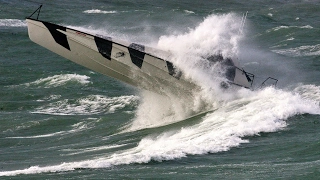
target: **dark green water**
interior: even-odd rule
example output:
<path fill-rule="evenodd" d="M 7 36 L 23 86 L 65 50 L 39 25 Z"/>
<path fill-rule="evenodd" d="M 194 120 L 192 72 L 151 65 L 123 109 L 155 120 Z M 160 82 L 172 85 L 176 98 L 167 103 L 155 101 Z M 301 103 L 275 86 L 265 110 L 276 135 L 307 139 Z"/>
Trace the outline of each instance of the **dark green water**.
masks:
<path fill-rule="evenodd" d="M 317 179 L 320 175 L 320 106 L 320 38 L 320 3 L 316 1 L 196 1 L 81 1 L 32 1 L 0 0 L 0 175 L 2 179 L 267 179 Z M 25 18 L 33 12 L 40 4 L 44 4 L 39 19 L 68 26 L 94 34 L 102 34 L 167 50 L 171 50 L 179 56 L 200 53 L 209 53 L 217 49 L 237 56 L 242 67 L 256 75 L 256 86 L 270 75 L 279 79 L 277 88 L 269 87 L 255 91 L 241 90 L 219 94 L 211 91 L 195 94 L 193 101 L 161 96 L 137 89 L 79 66 L 37 45 L 29 40 Z M 215 86 L 206 73 L 193 74 L 194 70 L 190 69 L 191 76 L 204 87 Z M 216 111 L 189 118 L 190 114 L 202 111 L 215 106 Z M 241 18 L 248 12 L 243 29 Z"/>

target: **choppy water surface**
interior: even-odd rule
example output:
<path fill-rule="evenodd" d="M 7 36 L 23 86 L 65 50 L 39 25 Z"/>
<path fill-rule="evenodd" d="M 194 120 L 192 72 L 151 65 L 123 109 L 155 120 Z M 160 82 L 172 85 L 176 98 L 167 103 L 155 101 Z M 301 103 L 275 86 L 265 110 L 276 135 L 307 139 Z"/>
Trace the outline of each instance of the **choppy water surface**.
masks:
<path fill-rule="evenodd" d="M 319 14 L 320 4 L 316 1 L 215 1 L 211 2 L 201 1 L 165 1 L 110 1 L 106 2 L 96 1 L 89 2 L 80 0 L 70 2 L 58 1 L 12 1 L 0 0 L 0 177 L 11 179 L 55 179 L 59 178 L 80 179 L 94 179 L 155 178 L 172 179 L 176 178 L 219 179 L 280 179 L 303 178 L 314 179 L 320 175 L 319 131 L 320 125 L 320 70 Z M 31 14 L 40 4 L 44 4 L 39 19 L 60 24 L 91 33 L 110 36 L 127 41 L 140 43 L 172 52 L 174 64 L 184 71 L 190 79 L 202 87 L 201 91 L 186 99 L 170 96 L 162 96 L 135 88 L 89 70 L 73 63 L 31 42 L 28 37 L 25 17 Z M 202 56 L 218 51 L 225 55 L 237 58 L 242 67 L 248 71 L 256 74 L 256 87 L 268 76 L 279 78 L 278 87 L 267 87 L 253 91 L 245 89 L 230 91 L 221 91 L 214 78 L 216 68 L 205 67 Z M 213 109 L 207 113 L 200 113 Z"/>

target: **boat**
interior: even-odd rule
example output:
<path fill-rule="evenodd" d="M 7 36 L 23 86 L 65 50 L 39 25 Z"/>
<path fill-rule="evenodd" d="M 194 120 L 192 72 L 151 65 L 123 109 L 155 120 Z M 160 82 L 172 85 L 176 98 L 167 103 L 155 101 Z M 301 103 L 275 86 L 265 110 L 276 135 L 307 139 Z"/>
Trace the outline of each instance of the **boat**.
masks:
<path fill-rule="evenodd" d="M 113 38 L 100 35 L 96 35 L 84 32 L 74 29 L 49 22 L 39 20 L 39 16 L 42 5 L 26 19 L 29 38 L 34 42 L 65 58 L 85 67 L 97 72 L 139 88 L 155 92 L 161 94 L 173 94 L 180 96 L 191 95 L 193 91 L 200 88 L 195 84 L 184 76 L 184 72 L 179 69 L 168 59 L 165 59 L 169 55 L 159 56 L 159 54 L 168 54 L 168 52 L 164 52 L 160 50 L 139 44 L 120 41 Z M 206 58 L 211 62 L 215 63 L 219 62 L 228 67 L 225 75 L 228 80 L 228 85 L 221 83 L 221 87 L 228 88 L 229 84 L 246 88 L 251 88 L 253 83 L 254 75 L 245 71 L 237 66 L 237 62 L 229 58 L 223 58 L 221 55 L 217 54 Z M 36 12 L 38 13 L 36 18 L 31 18 Z"/>

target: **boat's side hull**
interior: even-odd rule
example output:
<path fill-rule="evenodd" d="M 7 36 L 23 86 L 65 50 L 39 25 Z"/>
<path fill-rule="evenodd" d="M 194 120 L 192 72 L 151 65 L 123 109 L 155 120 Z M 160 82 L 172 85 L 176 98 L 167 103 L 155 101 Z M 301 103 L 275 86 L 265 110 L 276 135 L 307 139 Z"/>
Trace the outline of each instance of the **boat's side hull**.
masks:
<path fill-rule="evenodd" d="M 161 59 L 144 52 L 144 46 L 133 44 L 125 45 L 114 42 L 110 39 L 96 36 L 61 26 L 46 22 L 27 18 L 29 38 L 34 42 L 78 64 L 100 73 L 114 78 L 137 87 L 153 91 L 161 94 L 165 93 L 184 94 L 190 94 L 195 85 L 178 77 L 173 66 L 170 62 Z"/>

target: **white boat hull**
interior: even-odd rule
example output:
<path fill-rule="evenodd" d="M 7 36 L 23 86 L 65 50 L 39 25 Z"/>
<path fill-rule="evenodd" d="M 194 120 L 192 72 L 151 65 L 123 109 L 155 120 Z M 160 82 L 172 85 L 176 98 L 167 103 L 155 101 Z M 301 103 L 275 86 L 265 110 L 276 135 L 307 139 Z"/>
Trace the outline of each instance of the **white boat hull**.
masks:
<path fill-rule="evenodd" d="M 139 44 L 116 41 L 108 37 L 102 37 L 98 35 L 93 35 L 83 32 L 51 23 L 30 18 L 27 18 L 28 30 L 29 36 L 32 41 L 74 62 L 92 70 L 111 77 L 134 86 L 161 94 L 173 94 L 179 96 L 188 96 L 192 95 L 192 91 L 200 89 L 197 85 L 185 79 L 184 75 L 176 69 L 172 63 L 167 60 L 162 59 L 156 56 L 152 55 L 153 49 Z M 232 73 L 231 83 L 244 87 L 250 88 L 250 84 L 249 80 L 244 72 L 235 66 L 238 65 L 231 60 L 234 67 Z"/>
<path fill-rule="evenodd" d="M 178 77 L 171 62 L 159 58 L 145 52 L 146 47 L 136 44 L 122 44 L 116 43 L 110 39 L 96 36 L 61 26 L 46 22 L 28 18 L 27 20 L 29 37 L 34 42 L 78 64 L 100 73 L 114 78 L 137 87 L 163 94 L 171 93 L 178 94 L 190 94 L 192 89 L 196 88 L 196 85 L 182 79 L 184 77 Z"/>

